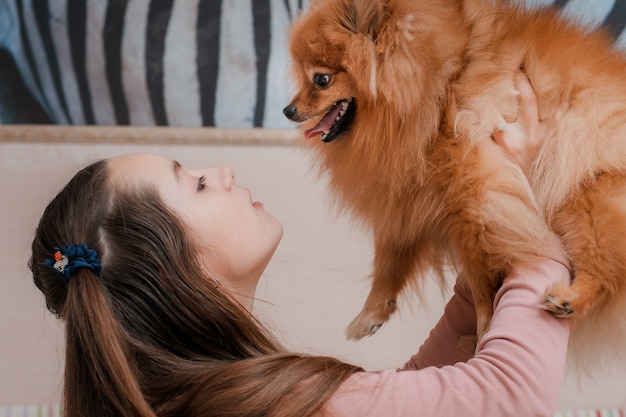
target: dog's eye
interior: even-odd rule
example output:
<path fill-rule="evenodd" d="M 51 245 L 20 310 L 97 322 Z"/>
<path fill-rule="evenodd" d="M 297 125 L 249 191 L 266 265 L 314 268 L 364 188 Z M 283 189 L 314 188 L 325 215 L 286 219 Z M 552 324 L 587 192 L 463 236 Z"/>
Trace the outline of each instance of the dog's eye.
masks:
<path fill-rule="evenodd" d="M 318 87 L 323 88 L 327 87 L 330 82 L 331 78 L 332 77 L 328 74 L 324 74 L 316 73 L 313 78 L 314 84 Z"/>

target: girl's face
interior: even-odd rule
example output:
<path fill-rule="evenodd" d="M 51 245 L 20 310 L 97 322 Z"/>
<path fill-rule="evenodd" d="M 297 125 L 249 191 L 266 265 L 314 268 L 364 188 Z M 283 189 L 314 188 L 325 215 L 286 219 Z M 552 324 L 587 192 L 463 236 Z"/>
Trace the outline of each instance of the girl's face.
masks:
<path fill-rule="evenodd" d="M 129 154 L 109 160 L 108 164 L 114 184 L 118 183 L 132 185 L 150 184 L 156 187 L 163 201 L 176 212 L 185 223 L 192 238 L 199 246 L 201 260 L 207 271 L 245 304 L 251 306 L 257 282 L 272 256 L 282 236 L 282 225 L 277 219 L 267 213 L 260 202 L 254 202 L 248 189 L 237 186 L 233 169 L 227 166 L 199 169 L 187 169 L 174 161 L 152 154 Z"/>

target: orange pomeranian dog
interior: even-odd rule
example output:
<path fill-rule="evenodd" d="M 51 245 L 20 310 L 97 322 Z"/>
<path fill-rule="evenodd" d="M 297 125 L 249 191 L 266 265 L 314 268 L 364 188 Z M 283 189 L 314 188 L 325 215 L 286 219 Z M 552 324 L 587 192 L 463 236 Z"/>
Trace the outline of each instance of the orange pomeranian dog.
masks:
<path fill-rule="evenodd" d="M 602 31 L 589 31 L 559 17 L 554 9 L 526 9 L 500 1 L 460 0 L 314 0 L 309 10 L 291 28 L 290 49 L 298 91 L 283 112 L 291 120 L 300 124 L 322 174 L 326 174 L 338 207 L 349 211 L 357 222 L 366 225 L 374 235 L 375 253 L 372 288 L 362 310 L 348 327 L 347 336 L 355 340 L 371 334 L 395 312 L 397 296 L 411 284 L 431 270 L 443 279 L 445 266 L 452 264 L 466 271 L 475 301 L 479 337 L 486 331 L 491 318 L 494 295 L 513 263 L 548 256 L 558 233 L 570 257 L 575 279 L 571 287 L 559 286 L 547 289 L 542 306 L 555 315 L 574 320 L 570 347 L 578 342 L 586 349 L 594 340 L 600 345 L 615 342 L 613 351 L 623 355 L 626 336 L 626 57 L 610 47 L 610 37 Z M 516 120 L 519 109 L 513 76 L 522 68 L 536 92 L 545 141 L 525 173 L 491 138 L 494 126 Z"/>

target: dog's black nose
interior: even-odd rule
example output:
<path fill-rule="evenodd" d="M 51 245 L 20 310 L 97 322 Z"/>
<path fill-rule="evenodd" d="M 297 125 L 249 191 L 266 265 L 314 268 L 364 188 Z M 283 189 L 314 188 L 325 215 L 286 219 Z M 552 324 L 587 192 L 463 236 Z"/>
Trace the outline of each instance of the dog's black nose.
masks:
<path fill-rule="evenodd" d="M 288 105 L 283 109 L 283 113 L 289 120 L 293 120 L 293 119 L 295 116 L 297 111 L 297 107 L 293 105 Z"/>

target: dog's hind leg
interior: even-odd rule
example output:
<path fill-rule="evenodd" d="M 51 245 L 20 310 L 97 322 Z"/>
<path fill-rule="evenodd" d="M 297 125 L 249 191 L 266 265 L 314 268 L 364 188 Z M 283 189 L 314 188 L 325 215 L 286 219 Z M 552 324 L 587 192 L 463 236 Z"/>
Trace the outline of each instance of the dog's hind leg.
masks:
<path fill-rule="evenodd" d="M 581 189 L 574 198 L 553 215 L 552 226 L 556 232 L 562 236 L 565 248 L 572 260 L 574 272 L 574 279 L 571 286 L 554 286 L 546 291 L 543 307 L 557 317 L 574 317 L 580 320 L 614 296 L 622 292 L 626 282 L 626 184 L 623 176 L 604 173 L 597 178 L 594 184 Z"/>

